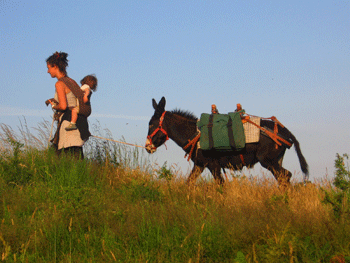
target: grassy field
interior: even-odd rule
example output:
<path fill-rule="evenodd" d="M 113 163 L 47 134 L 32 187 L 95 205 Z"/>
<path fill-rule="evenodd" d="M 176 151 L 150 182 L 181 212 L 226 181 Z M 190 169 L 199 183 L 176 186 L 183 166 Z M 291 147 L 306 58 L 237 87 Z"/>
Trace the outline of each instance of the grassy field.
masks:
<path fill-rule="evenodd" d="M 280 190 L 272 178 L 235 176 L 223 186 L 216 185 L 213 181 L 200 179 L 194 187 L 186 185 L 183 178 L 166 165 L 154 168 L 137 148 L 92 140 L 86 147 L 87 159 L 77 161 L 67 156 L 58 159 L 52 150 L 46 148 L 49 125 L 43 123 L 35 137 L 24 127 L 18 135 L 5 125 L 0 125 L 0 261 L 7 262 L 240 262 L 350 262 L 350 223 L 348 199 L 348 188 L 336 187 L 334 183 L 326 180 L 311 184 L 303 185 L 294 183 L 285 191 Z M 348 171 L 339 155 L 337 172 L 348 175 Z M 343 176 L 344 185 L 349 180 Z"/>

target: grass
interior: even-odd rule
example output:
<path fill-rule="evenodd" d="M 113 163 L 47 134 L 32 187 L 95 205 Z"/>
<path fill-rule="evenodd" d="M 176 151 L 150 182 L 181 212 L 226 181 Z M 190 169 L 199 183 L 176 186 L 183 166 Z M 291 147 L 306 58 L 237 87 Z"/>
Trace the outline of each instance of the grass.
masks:
<path fill-rule="evenodd" d="M 289 262 L 349 262 L 350 250 L 350 219 L 345 213 L 342 217 L 336 216 L 332 203 L 324 202 L 326 194 L 336 191 L 331 181 L 324 180 L 314 184 L 300 185 L 295 183 L 283 193 L 271 177 L 254 178 L 236 175 L 222 187 L 209 180 L 199 180 L 195 186 L 186 185 L 183 178 L 165 166 L 153 168 L 139 150 L 125 146 L 92 140 L 86 148 L 88 159 L 75 161 L 68 155 L 58 159 L 51 149 L 46 149 L 45 132 L 41 133 L 43 138 L 35 140 L 28 130 L 18 135 L 7 126 L 1 125 L 0 138 L 0 261 L 9 262 Z"/>

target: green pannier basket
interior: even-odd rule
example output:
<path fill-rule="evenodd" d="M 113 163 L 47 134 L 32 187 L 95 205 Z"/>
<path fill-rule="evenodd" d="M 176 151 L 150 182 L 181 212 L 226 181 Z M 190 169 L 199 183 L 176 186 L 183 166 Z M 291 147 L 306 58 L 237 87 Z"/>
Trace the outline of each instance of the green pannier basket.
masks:
<path fill-rule="evenodd" d="M 245 138 L 243 126 L 240 115 L 242 111 L 237 112 L 231 112 L 227 114 L 212 114 L 202 113 L 200 119 L 197 123 L 197 126 L 201 132 L 200 143 L 200 148 L 203 150 L 231 151 L 237 151 L 242 150 L 245 146 Z"/>

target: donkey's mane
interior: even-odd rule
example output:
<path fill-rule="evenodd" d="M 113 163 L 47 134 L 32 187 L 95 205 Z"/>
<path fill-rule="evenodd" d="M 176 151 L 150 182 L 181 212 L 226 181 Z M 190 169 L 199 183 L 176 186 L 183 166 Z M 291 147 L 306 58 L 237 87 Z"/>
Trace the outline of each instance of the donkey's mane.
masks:
<path fill-rule="evenodd" d="M 197 121 L 198 119 L 192 112 L 179 109 L 175 109 L 170 112 L 177 115 L 178 115 L 190 120 Z"/>

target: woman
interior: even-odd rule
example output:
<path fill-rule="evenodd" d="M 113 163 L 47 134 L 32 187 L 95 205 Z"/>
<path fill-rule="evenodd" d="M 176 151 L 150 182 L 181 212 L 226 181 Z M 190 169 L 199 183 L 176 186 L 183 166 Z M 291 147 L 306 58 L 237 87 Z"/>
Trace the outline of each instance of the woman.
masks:
<path fill-rule="evenodd" d="M 88 126 L 87 117 L 91 112 L 91 108 L 86 110 L 90 113 L 83 115 L 79 114 L 77 124 L 78 129 L 73 131 L 66 131 L 66 127 L 70 124 L 71 114 L 71 109 L 77 106 L 77 99 L 81 98 L 83 94 L 78 84 L 72 79 L 67 76 L 66 67 L 68 66 L 67 53 L 61 52 L 56 52 L 48 58 L 46 60 L 48 71 L 52 78 L 57 78 L 57 81 L 55 85 L 56 90 L 54 99 L 49 99 L 47 102 L 51 104 L 52 108 L 57 111 L 59 116 L 57 119 L 58 121 L 57 130 L 52 142 L 58 151 L 59 155 L 62 151 L 66 152 L 70 152 L 79 158 L 83 158 L 83 146 L 85 141 L 89 138 L 90 134 Z M 82 106 L 86 105 L 79 105 Z"/>

